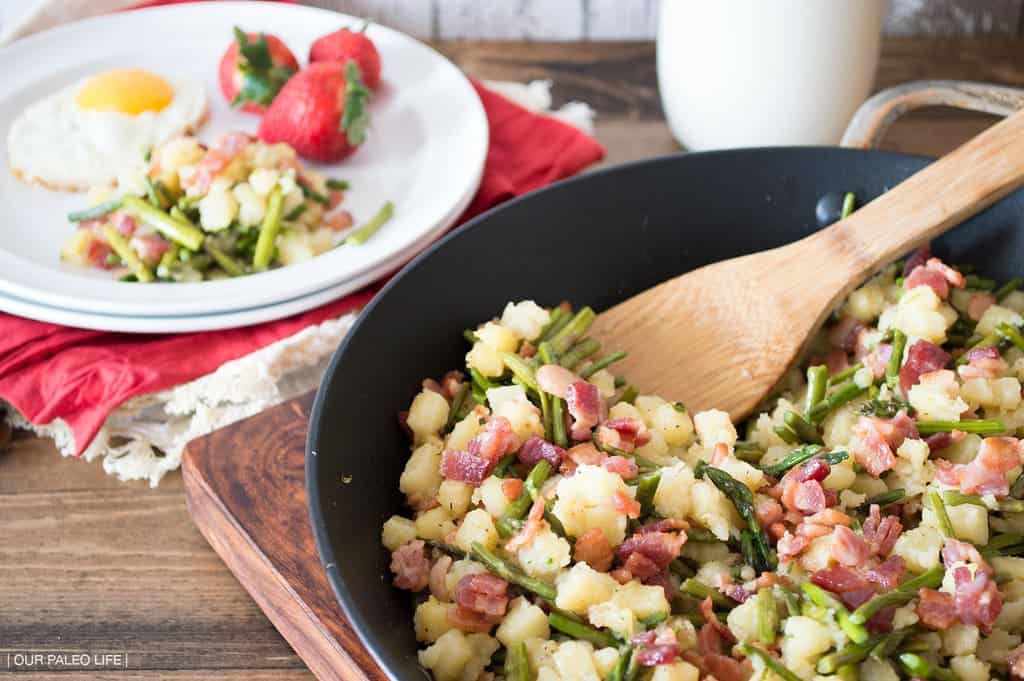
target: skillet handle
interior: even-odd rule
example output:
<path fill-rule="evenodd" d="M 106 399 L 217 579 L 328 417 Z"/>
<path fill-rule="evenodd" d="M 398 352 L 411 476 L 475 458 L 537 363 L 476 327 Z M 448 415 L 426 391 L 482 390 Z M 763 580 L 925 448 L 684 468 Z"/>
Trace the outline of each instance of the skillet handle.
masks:
<path fill-rule="evenodd" d="M 914 81 L 883 90 L 865 101 L 854 115 L 840 143 L 842 147 L 865 148 L 876 148 L 892 123 L 905 113 L 920 108 L 931 106 L 946 106 L 1004 116 L 1024 108 L 1024 89 L 976 82 L 947 80 Z"/>

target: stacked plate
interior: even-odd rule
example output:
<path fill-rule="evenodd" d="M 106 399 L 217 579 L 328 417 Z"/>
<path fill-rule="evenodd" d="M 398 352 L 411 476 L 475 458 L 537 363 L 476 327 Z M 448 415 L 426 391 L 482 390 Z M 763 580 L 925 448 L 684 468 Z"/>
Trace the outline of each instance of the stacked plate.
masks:
<path fill-rule="evenodd" d="M 180 332 L 234 327 L 285 317 L 332 301 L 397 269 L 449 228 L 472 200 L 480 181 L 488 144 L 487 118 L 473 87 L 457 68 L 434 50 L 396 31 L 372 24 L 366 31 L 381 52 L 384 83 L 371 104 L 372 123 L 369 139 L 354 155 L 334 167 L 307 164 L 331 177 L 349 181 L 345 204 L 358 223 L 369 218 L 387 200 L 394 202 L 394 217 L 371 239 L 362 245 L 337 248 L 307 262 L 248 276 L 207 282 L 138 284 L 115 281 L 108 273 L 67 264 L 60 259 L 61 246 L 74 228 L 65 215 L 86 205 L 85 196 L 23 184 L 8 171 L 0 175 L 0 310 L 39 320 L 84 328 L 138 332 Z M 6 133 L 15 117 L 29 104 L 90 74 L 121 66 L 189 77 L 205 85 L 210 113 L 197 135 L 206 142 L 229 130 L 256 131 L 258 118 L 232 110 L 220 94 L 216 79 L 218 62 L 237 25 L 251 31 L 266 30 L 282 38 L 301 60 L 317 37 L 343 26 L 360 26 L 360 19 L 309 7 L 264 2 L 187 4 L 110 15 L 71 24 L 22 40 L 0 51 L 0 63 L 8 64 L 0 107 L 0 129 L 4 130 L 2 156 L 7 158 Z M 174 40 L 154 40 L 155 31 Z"/>

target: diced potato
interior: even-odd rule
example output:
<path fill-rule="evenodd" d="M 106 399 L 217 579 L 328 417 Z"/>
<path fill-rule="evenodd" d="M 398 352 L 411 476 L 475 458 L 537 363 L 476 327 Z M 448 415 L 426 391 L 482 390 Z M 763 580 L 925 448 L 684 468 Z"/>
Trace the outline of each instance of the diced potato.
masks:
<path fill-rule="evenodd" d="M 899 676 L 888 661 L 880 661 L 868 656 L 860 665 L 860 677 L 866 680 L 877 681 L 899 681 Z"/>
<path fill-rule="evenodd" d="M 942 654 L 947 655 L 967 655 L 975 653 L 980 637 L 978 626 L 956 623 L 940 632 L 942 640 Z"/>
<path fill-rule="evenodd" d="M 996 627 L 990 634 L 979 641 L 977 648 L 977 655 L 981 660 L 992 663 L 1002 665 L 1006 663 L 1008 652 L 1021 644 L 1021 637 Z"/>
<path fill-rule="evenodd" d="M 415 523 L 418 538 L 441 541 L 448 535 L 455 530 L 455 523 L 445 508 L 437 507 L 421 513 L 417 517 Z"/>
<path fill-rule="evenodd" d="M 656 408 L 652 415 L 652 428 L 662 434 L 666 443 L 671 447 L 681 447 L 690 444 L 694 431 L 694 425 L 688 411 L 677 409 L 676 404 L 664 403 Z"/>
<path fill-rule="evenodd" d="M 884 493 L 888 491 L 888 487 L 884 480 L 874 478 L 868 474 L 864 473 L 857 475 L 855 480 L 849 488 L 858 493 L 863 494 L 869 497 Z"/>
<path fill-rule="evenodd" d="M 639 620 L 656 615 L 669 613 L 669 604 L 665 596 L 664 590 L 661 586 L 651 585 L 645 585 L 635 581 L 632 581 L 624 585 L 619 586 L 612 598 L 613 602 L 630 609 Z"/>
<path fill-rule="evenodd" d="M 728 540 L 731 528 L 739 526 L 739 519 L 734 507 L 727 497 L 711 483 L 705 480 L 697 480 L 691 487 L 691 515 L 693 519 L 709 530 L 719 539 L 723 541 Z"/>
<path fill-rule="evenodd" d="M 877 319 L 887 304 L 884 287 L 870 282 L 852 292 L 843 307 L 841 314 L 855 318 L 866 323 L 870 323 Z"/>
<path fill-rule="evenodd" d="M 614 547 L 624 540 L 627 519 L 625 514 L 615 510 L 614 499 L 616 491 L 634 496 L 635 490 L 627 486 L 619 476 L 599 466 L 583 465 L 578 467 L 574 475 L 560 480 L 557 487 L 557 499 L 553 509 L 554 515 L 559 519 L 570 536 L 577 537 L 593 528 L 600 528 Z"/>
<path fill-rule="evenodd" d="M 510 328 L 494 322 L 488 322 L 476 330 L 476 334 L 480 341 L 497 352 L 516 352 L 520 339 L 520 335 Z"/>
<path fill-rule="evenodd" d="M 916 612 L 916 603 L 910 603 L 895 610 L 892 627 L 895 630 L 901 629 L 912 626 L 918 622 L 919 618 Z"/>
<path fill-rule="evenodd" d="M 545 577 L 554 575 L 562 568 L 569 564 L 571 557 L 571 547 L 566 540 L 545 527 L 545 529 L 537 534 L 532 541 L 517 552 L 517 558 L 526 573 L 532 576 Z"/>
<path fill-rule="evenodd" d="M 416 539 L 416 525 L 412 520 L 396 515 L 392 515 L 384 524 L 382 530 L 382 543 L 388 551 L 393 551 L 404 544 Z"/>
<path fill-rule="evenodd" d="M 554 667 L 552 658 L 550 665 L 546 665 L 538 668 L 536 679 L 535 681 L 561 681 L 560 675 Z"/>
<path fill-rule="evenodd" d="M 718 467 L 730 474 L 733 478 L 747 486 L 752 491 L 757 491 L 765 482 L 765 477 L 763 472 L 759 469 L 731 455 L 719 462 Z"/>
<path fill-rule="evenodd" d="M 773 447 L 784 446 L 784 442 L 774 431 L 774 424 L 770 415 L 766 414 L 760 414 L 752 423 L 748 428 L 747 438 L 763 449 L 768 450 Z"/>
<path fill-rule="evenodd" d="M 609 600 L 613 595 L 618 584 L 610 575 L 593 570 L 590 566 L 583 562 L 577 562 L 570 569 L 561 573 L 555 580 L 557 592 L 556 607 L 579 614 L 585 614 L 590 606 Z"/>
<path fill-rule="evenodd" d="M 451 480 L 444 480 L 441 484 L 437 496 L 439 504 L 448 511 L 453 518 L 459 518 L 466 514 L 471 503 L 471 499 L 474 489 L 473 485 L 463 482 Z"/>
<path fill-rule="evenodd" d="M 478 434 L 481 428 L 481 419 L 479 415 L 471 411 L 465 418 L 455 424 L 445 443 L 445 449 L 461 450 L 465 450 L 470 440 Z"/>
<path fill-rule="evenodd" d="M 832 412 L 822 423 L 823 441 L 828 448 L 845 448 L 853 436 L 853 427 L 858 421 L 860 417 L 859 409 L 863 404 L 863 400 L 856 400 Z"/>
<path fill-rule="evenodd" d="M 633 402 L 634 405 L 642 415 L 645 423 L 649 428 L 653 427 L 653 419 L 655 411 L 662 405 L 666 404 L 666 401 L 661 397 L 653 395 L 639 395 Z"/>
<path fill-rule="evenodd" d="M 433 642 L 454 627 L 448 622 L 448 611 L 454 605 L 439 602 L 434 596 L 430 596 L 427 600 L 417 607 L 414 616 L 414 622 L 417 640 L 423 642 Z"/>
<path fill-rule="evenodd" d="M 956 676 L 961 681 L 989 681 L 990 677 L 990 664 L 978 660 L 976 656 L 972 655 L 955 657 L 950 660 L 950 667 Z"/>
<path fill-rule="evenodd" d="M 593 655 L 595 667 L 599 676 L 603 679 L 609 678 L 608 677 L 618 662 L 619 658 L 619 653 L 617 649 L 611 647 L 607 647 L 595 651 Z"/>
<path fill-rule="evenodd" d="M 221 231 L 230 226 L 238 212 L 238 203 L 234 196 L 226 190 L 215 191 L 211 188 L 210 192 L 197 203 L 200 214 L 200 224 L 205 231 Z"/>
<path fill-rule="evenodd" d="M 590 375 L 588 382 L 598 387 L 600 393 L 603 398 L 608 399 L 612 397 L 616 392 L 614 375 L 604 368 Z"/>
<path fill-rule="evenodd" d="M 507 613 L 495 633 L 496 638 L 507 647 L 530 638 L 547 639 L 550 635 L 550 629 L 547 616 L 542 609 L 531 603 L 524 597 L 518 597 L 510 602 Z"/>
<path fill-rule="evenodd" d="M 562 681 L 600 681 L 593 660 L 592 646 L 587 642 L 571 640 L 561 643 L 553 656 L 554 663 Z"/>
<path fill-rule="evenodd" d="M 651 681 L 698 681 L 700 672 L 698 668 L 686 661 L 679 660 L 668 665 L 659 665 L 654 668 L 654 672 L 651 677 Z"/>
<path fill-rule="evenodd" d="M 907 497 L 918 496 L 924 492 L 926 487 L 934 477 L 934 465 L 928 460 L 930 451 L 926 442 L 919 439 L 908 438 L 899 446 L 892 476 L 888 478 L 887 483 L 892 488 L 904 488 Z"/>
<path fill-rule="evenodd" d="M 509 302 L 504 309 L 501 319 L 501 325 L 513 331 L 524 339 L 531 341 L 536 339 L 550 320 L 550 313 L 530 299 L 516 303 Z"/>
<path fill-rule="evenodd" d="M 437 495 L 442 480 L 442 476 L 440 471 L 441 449 L 436 442 L 427 442 L 415 449 L 407 462 L 399 481 L 399 489 L 409 498 L 427 500 Z"/>
<path fill-rule="evenodd" d="M 719 443 L 723 443 L 730 447 L 734 446 L 737 440 L 737 433 L 727 412 L 715 409 L 697 413 L 693 419 L 696 431 L 702 445 L 710 448 Z"/>
<path fill-rule="evenodd" d="M 545 667 L 553 669 L 553 656 L 558 647 L 558 642 L 545 639 L 531 637 L 524 640 L 531 670 L 539 670 Z M 557 672 L 553 672 L 556 680 L 557 681 Z"/>
<path fill-rule="evenodd" d="M 488 476 L 476 490 L 473 495 L 473 501 L 477 503 L 482 503 L 484 507 L 493 518 L 499 518 L 504 514 L 507 508 L 509 501 L 502 488 L 502 479 L 495 476 Z"/>
<path fill-rule="evenodd" d="M 650 439 L 645 445 L 637 448 L 634 452 L 635 456 L 658 465 L 670 465 L 675 462 L 669 451 L 669 448 L 662 433 L 656 430 L 649 431 Z"/>
<path fill-rule="evenodd" d="M 496 548 L 498 541 L 498 534 L 491 516 L 485 509 L 474 509 L 466 515 L 455 536 L 455 546 L 467 552 L 472 551 L 472 543 L 479 543 L 489 549 Z"/>
<path fill-rule="evenodd" d="M 838 464 L 831 466 L 830 472 L 823 482 L 823 486 L 827 489 L 839 491 L 844 491 L 852 485 L 856 478 L 856 474 L 853 468 L 853 463 L 852 459 L 848 458 Z"/>
<path fill-rule="evenodd" d="M 518 385 L 503 387 L 487 390 L 487 399 L 494 415 L 506 418 L 519 439 L 524 441 L 533 435 L 543 436 L 545 431 L 541 418 L 541 411 L 533 404 L 528 399 L 523 388 Z"/>
<path fill-rule="evenodd" d="M 718 585 L 731 580 L 732 574 L 732 570 L 731 565 L 734 561 L 734 557 L 727 553 L 724 560 L 711 560 L 701 563 L 699 568 L 694 579 L 716 589 Z"/>
<path fill-rule="evenodd" d="M 416 444 L 423 442 L 430 436 L 436 436 L 447 422 L 450 407 L 448 401 L 440 394 L 430 390 L 423 390 L 413 399 L 408 414 L 407 425 L 412 430 Z"/>
<path fill-rule="evenodd" d="M 911 337 L 921 338 L 936 344 L 943 344 L 946 339 L 946 330 L 956 318 L 956 313 L 948 305 L 944 305 L 931 288 L 926 286 L 919 286 L 906 292 L 895 306 L 884 311 L 880 318 L 879 327 L 883 329 L 898 328 Z M 952 312 L 952 318 L 944 311 Z"/>
<path fill-rule="evenodd" d="M 989 536 L 988 513 L 987 509 L 971 504 L 961 504 L 963 505 L 951 506 L 947 505 L 947 513 L 957 538 L 982 546 L 988 543 Z M 929 507 L 923 507 L 921 525 L 939 529 L 939 523 L 933 509 Z"/>
<path fill-rule="evenodd" d="M 466 363 L 468 367 L 476 369 L 485 377 L 496 377 L 500 376 L 504 373 L 505 367 L 501 354 L 496 350 L 481 341 L 477 341 L 466 355 Z"/>
<path fill-rule="evenodd" d="M 277 184 L 280 173 L 276 170 L 269 168 L 256 168 L 249 176 L 248 183 L 256 194 L 261 197 L 267 197 Z"/>
<path fill-rule="evenodd" d="M 997 304 L 991 306 L 984 312 L 977 325 L 975 331 L 978 335 L 986 336 L 995 332 L 997 326 L 1002 323 L 1007 323 L 1012 326 L 1019 326 L 1024 323 L 1024 318 L 1020 314 L 1009 308 Z"/>
<path fill-rule="evenodd" d="M 740 642 L 747 642 L 757 640 L 759 634 L 758 623 L 758 598 L 748 598 L 745 602 L 737 606 L 730 611 L 727 618 L 727 624 L 730 630 Z"/>
<path fill-rule="evenodd" d="M 609 600 L 589 607 L 587 613 L 587 617 L 591 624 L 600 628 L 606 628 L 627 640 L 636 633 L 636 617 L 631 609 L 620 604 L 613 600 Z"/>
<path fill-rule="evenodd" d="M 923 572 L 940 564 L 939 557 L 944 541 L 941 533 L 933 527 L 922 526 L 911 530 L 906 531 L 901 534 L 894 547 L 892 553 L 901 556 L 905 561 L 908 569 L 915 572 Z"/>
<path fill-rule="evenodd" d="M 643 413 L 635 406 L 627 402 L 618 402 L 609 409 L 609 419 L 630 418 L 634 418 L 643 421 Z"/>
<path fill-rule="evenodd" d="M 474 652 L 465 634 L 457 629 L 451 629 L 443 634 L 429 647 L 419 652 L 418 657 L 421 665 L 431 671 L 436 681 L 460 681 L 463 671 L 474 656 Z"/>
<path fill-rule="evenodd" d="M 987 559 L 997 576 L 1015 580 L 1024 580 L 1024 558 L 1008 556 L 995 556 Z"/>
<path fill-rule="evenodd" d="M 1014 410 L 1021 404 L 1021 384 L 1017 377 L 1005 377 L 992 379 L 977 378 L 964 380 L 959 393 L 972 409 L 980 407 Z"/>
<path fill-rule="evenodd" d="M 684 544 L 681 554 L 684 557 L 693 560 L 699 564 L 705 565 L 711 562 L 728 560 L 730 553 L 728 545 L 720 542 L 708 543 L 691 541 Z"/>
<path fill-rule="evenodd" d="M 679 462 L 670 467 L 662 469 L 659 483 L 654 496 L 654 509 L 662 516 L 679 520 L 684 520 L 689 514 L 692 506 L 690 494 L 691 488 L 695 480 L 693 472 L 685 463 Z"/>
<path fill-rule="evenodd" d="M 941 451 L 941 457 L 957 464 L 966 464 L 971 462 L 975 457 L 980 447 L 982 439 L 978 434 L 966 434 L 963 438 L 958 441 L 954 441 L 950 446 Z"/>
<path fill-rule="evenodd" d="M 232 193 L 239 204 L 238 221 L 245 226 L 255 226 L 260 225 L 264 217 L 266 209 L 265 199 L 257 194 L 247 182 L 236 184 L 232 189 Z"/>
<path fill-rule="evenodd" d="M 1009 594 L 1004 594 L 1004 599 L 1003 607 L 996 621 L 996 626 L 1012 631 L 1020 631 L 1024 626 L 1024 599 L 1019 598 L 1012 600 L 1009 599 Z"/>
<path fill-rule="evenodd" d="M 814 538 L 808 548 L 799 558 L 799 565 L 809 572 L 820 570 L 828 567 L 831 557 L 831 535 Z"/>
<path fill-rule="evenodd" d="M 831 631 L 828 627 L 814 619 L 803 616 L 794 616 L 787 619 L 784 626 L 784 636 L 781 646 L 782 660 L 792 671 L 803 678 L 812 678 L 815 665 L 819 656 L 831 648 L 834 643 Z M 811 670 L 811 676 L 807 676 L 807 670 Z"/>
<path fill-rule="evenodd" d="M 959 395 L 959 389 L 954 372 L 947 370 L 942 370 L 923 375 L 919 383 L 910 388 L 908 400 L 917 412 L 920 419 L 952 421 L 959 421 L 962 413 L 968 410 L 968 405 Z M 919 287 L 915 290 L 927 287 Z"/>
<path fill-rule="evenodd" d="M 470 559 L 461 559 L 452 564 L 445 578 L 445 585 L 449 594 L 454 594 L 459 581 L 464 577 L 468 575 L 488 573 L 486 567 L 480 563 Z"/>

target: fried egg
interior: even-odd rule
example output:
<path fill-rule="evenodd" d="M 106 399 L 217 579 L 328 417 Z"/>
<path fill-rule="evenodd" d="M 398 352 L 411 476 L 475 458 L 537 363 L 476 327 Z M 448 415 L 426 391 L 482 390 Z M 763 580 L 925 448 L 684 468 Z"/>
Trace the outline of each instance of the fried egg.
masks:
<path fill-rule="evenodd" d="M 177 136 L 191 132 L 201 123 L 206 113 L 206 98 L 202 85 L 189 79 L 162 76 L 140 69 L 119 69 L 100 73 L 57 92 L 27 107 L 12 124 L 8 134 L 8 156 L 12 171 L 23 180 L 58 189 L 78 190 L 115 184 L 118 176 L 138 168 L 147 150 Z"/>

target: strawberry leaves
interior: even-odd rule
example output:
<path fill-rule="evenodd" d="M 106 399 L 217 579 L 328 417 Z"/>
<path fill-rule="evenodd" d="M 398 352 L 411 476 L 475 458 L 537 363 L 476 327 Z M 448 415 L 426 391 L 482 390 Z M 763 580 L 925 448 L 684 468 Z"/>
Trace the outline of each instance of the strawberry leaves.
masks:
<path fill-rule="evenodd" d="M 363 83 L 361 70 L 355 61 L 348 61 L 345 66 L 345 74 L 346 86 L 344 96 L 344 108 L 340 128 L 347 133 L 348 142 L 353 146 L 358 146 L 365 141 L 370 119 L 368 107 L 371 92 Z"/>
<path fill-rule="evenodd" d="M 238 92 L 232 102 L 232 107 L 248 102 L 268 107 L 284 83 L 296 72 L 292 68 L 276 65 L 265 34 L 260 32 L 255 40 L 250 40 L 249 36 L 236 26 L 234 32 L 238 48 L 238 61 L 237 68 L 242 77 Z"/>

